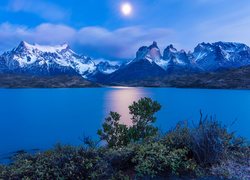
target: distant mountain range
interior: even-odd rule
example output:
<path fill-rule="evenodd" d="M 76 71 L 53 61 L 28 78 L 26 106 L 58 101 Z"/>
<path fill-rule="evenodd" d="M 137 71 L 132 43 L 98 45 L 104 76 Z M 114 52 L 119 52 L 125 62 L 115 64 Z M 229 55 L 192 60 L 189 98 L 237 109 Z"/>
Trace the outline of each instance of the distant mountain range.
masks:
<path fill-rule="evenodd" d="M 17 48 L 15 48 L 11 51 L 3 53 L 0 57 L 0 72 L 5 73 L 21 73 L 33 75 L 43 76 L 66 75 L 79 75 L 87 79 L 91 79 L 94 81 L 98 81 L 93 77 L 100 73 L 104 75 L 110 73 L 111 73 L 119 68 L 119 66 L 114 66 L 106 62 L 101 62 L 97 65 L 93 62 L 89 56 L 85 55 L 79 55 L 72 51 L 68 44 L 64 44 L 56 46 L 42 46 L 37 44 L 31 45 L 23 41 L 22 41 Z"/>
<path fill-rule="evenodd" d="M 148 47 L 144 46 L 137 51 L 135 59 L 122 65 L 118 70 L 111 74 L 107 75 L 106 82 L 115 82 L 126 81 L 143 78 L 154 76 L 160 76 L 174 73 L 182 71 L 185 72 L 199 72 L 218 71 L 229 68 L 236 68 L 241 66 L 250 65 L 250 48 L 244 44 L 236 43 L 220 42 L 209 44 L 211 43 L 202 43 L 195 47 L 193 54 L 192 52 L 187 53 L 183 50 L 179 51 L 171 45 L 167 46 L 167 47 L 164 51 L 162 56 L 156 42 L 152 42 L 154 43 Z"/>
<path fill-rule="evenodd" d="M 72 51 L 68 44 L 64 44 L 56 46 L 42 46 L 37 44 L 31 45 L 23 41 L 15 48 L 11 51 L 3 53 L 0 57 L 0 73 L 8 74 L 11 73 L 20 73 L 41 76 L 72 75 L 81 76 L 87 80 L 107 84 L 121 82 L 125 82 L 153 77 L 158 77 L 169 76 L 172 74 L 180 74 L 184 75 L 193 74 L 199 74 L 203 72 L 223 72 L 230 68 L 238 68 L 238 67 L 250 65 L 250 48 L 244 44 L 227 42 L 205 43 L 200 43 L 194 48 L 194 52 L 189 52 L 187 53 L 183 50 L 178 51 L 173 45 L 170 45 L 165 48 L 162 55 L 155 41 L 151 46 L 143 46 L 138 49 L 135 59 L 124 62 L 121 66 L 113 65 L 106 61 L 95 64 L 88 55 L 79 55 Z"/>

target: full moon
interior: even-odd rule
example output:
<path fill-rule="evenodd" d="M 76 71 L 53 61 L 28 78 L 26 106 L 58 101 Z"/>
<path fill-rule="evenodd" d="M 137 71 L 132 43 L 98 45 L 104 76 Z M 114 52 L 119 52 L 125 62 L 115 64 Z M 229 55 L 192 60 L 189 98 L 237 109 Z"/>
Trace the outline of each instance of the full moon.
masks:
<path fill-rule="evenodd" d="M 131 4 L 127 3 L 124 3 L 123 5 L 122 3 L 121 10 L 124 15 L 128 15 L 131 14 L 132 8 Z"/>

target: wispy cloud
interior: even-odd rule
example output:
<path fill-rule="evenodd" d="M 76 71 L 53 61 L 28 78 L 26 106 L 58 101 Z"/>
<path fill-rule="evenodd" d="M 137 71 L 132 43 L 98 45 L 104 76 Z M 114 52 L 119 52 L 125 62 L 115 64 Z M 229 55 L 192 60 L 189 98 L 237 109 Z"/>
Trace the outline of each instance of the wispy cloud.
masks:
<path fill-rule="evenodd" d="M 169 42 L 170 37 L 174 35 L 174 31 L 167 29 L 160 29 L 156 28 L 152 29 L 145 29 L 141 27 L 130 27 L 117 29 L 113 31 L 109 31 L 106 29 L 98 27 L 87 27 L 83 28 L 77 32 L 77 37 L 82 37 L 78 39 L 82 49 L 83 50 L 87 50 L 92 53 L 98 53 L 97 55 L 105 54 L 109 57 L 120 58 L 129 58 L 134 57 L 136 52 L 140 46 L 146 45 L 150 45 L 153 41 L 157 41 L 160 46 L 166 46 L 166 43 Z"/>
<path fill-rule="evenodd" d="M 136 52 L 140 46 L 145 45 L 150 45 L 154 41 L 158 42 L 159 47 L 164 48 L 170 41 L 171 37 L 175 35 L 175 32 L 171 30 L 162 28 L 146 29 L 142 27 L 132 27 L 122 28 L 111 31 L 105 28 L 99 27 L 85 27 L 79 30 L 63 25 L 56 25 L 48 23 L 40 25 L 34 28 L 28 28 L 25 26 L 21 26 L 13 25 L 8 23 L 4 23 L 0 25 L 0 51 L 2 52 L 10 49 L 16 46 L 22 39 L 30 43 L 51 44 L 51 45 L 58 44 L 64 42 L 68 42 L 74 51 L 81 53 L 85 53 L 89 55 L 97 58 L 116 59 L 129 59 L 134 57 Z"/>
<path fill-rule="evenodd" d="M 223 16 L 208 20 L 194 26 L 194 30 L 197 35 L 198 35 L 197 39 L 203 39 L 203 41 L 233 41 L 240 42 L 248 44 L 250 44 L 250 39 L 246 36 L 249 34 L 250 30 L 250 17 L 249 13 L 250 11 L 250 7 L 246 8 L 246 6 L 242 11 L 238 11 L 226 14 Z"/>
<path fill-rule="evenodd" d="M 10 0 L 5 10 L 10 11 L 17 12 L 21 11 L 35 14 L 40 17 L 47 20 L 56 21 L 65 19 L 70 14 L 69 11 L 57 5 L 50 2 L 43 1 L 25 0 Z"/>

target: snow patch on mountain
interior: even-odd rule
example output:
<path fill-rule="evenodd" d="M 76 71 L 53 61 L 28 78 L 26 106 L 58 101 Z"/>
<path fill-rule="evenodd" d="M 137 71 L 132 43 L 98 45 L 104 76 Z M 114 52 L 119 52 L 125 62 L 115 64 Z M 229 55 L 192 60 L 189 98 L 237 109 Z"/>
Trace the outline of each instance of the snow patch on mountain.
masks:
<path fill-rule="evenodd" d="M 98 70 L 104 74 L 110 74 L 114 72 L 119 69 L 119 65 L 112 65 L 107 61 L 102 61 L 100 62 L 96 65 Z"/>
<path fill-rule="evenodd" d="M 193 57 L 194 57 L 197 64 L 202 67 L 205 71 L 209 71 L 217 69 L 221 67 L 227 68 L 232 67 L 237 67 L 244 66 L 250 64 L 250 48 L 244 44 L 238 43 L 226 42 L 204 43 L 204 42 L 197 45 L 194 50 Z"/>
<path fill-rule="evenodd" d="M 46 75 L 69 74 L 78 74 L 87 77 L 91 75 L 96 69 L 96 66 L 90 57 L 83 55 L 79 55 L 74 52 L 70 49 L 69 45 L 65 43 L 60 45 L 54 46 L 45 46 L 36 44 L 32 45 L 24 41 L 22 41 L 16 49 L 15 47 L 12 51 L 4 53 L 0 58 L 1 64 L 5 64 L 10 72 L 14 72 L 31 74 L 38 75 Z"/>

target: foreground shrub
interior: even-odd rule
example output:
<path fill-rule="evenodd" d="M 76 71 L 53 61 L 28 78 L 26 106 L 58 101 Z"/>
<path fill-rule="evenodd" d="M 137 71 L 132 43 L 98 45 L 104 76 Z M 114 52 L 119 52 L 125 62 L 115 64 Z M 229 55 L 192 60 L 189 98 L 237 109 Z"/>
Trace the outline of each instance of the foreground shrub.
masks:
<path fill-rule="evenodd" d="M 136 165 L 135 164 L 135 169 L 139 174 L 141 176 L 148 175 L 152 175 L 150 176 L 155 177 L 159 172 L 163 172 L 171 170 L 173 174 L 177 174 L 177 176 L 180 172 L 189 171 L 189 170 L 193 171 L 197 165 L 195 163 L 192 159 L 188 159 L 187 155 L 188 151 L 187 147 L 182 149 L 178 147 L 174 148 L 167 146 L 163 143 L 162 139 L 158 139 L 156 135 L 155 137 L 151 137 L 146 140 L 138 145 L 137 148 L 136 153 L 132 160 Z"/>
<path fill-rule="evenodd" d="M 128 127 L 124 124 L 120 124 L 119 121 L 121 116 L 116 112 L 110 112 L 110 117 L 106 118 L 104 123 L 102 125 L 103 129 L 98 129 L 97 133 L 100 137 L 100 140 L 105 140 L 110 148 L 115 147 L 125 146 L 129 143 L 133 141 L 139 141 L 139 140 L 147 137 L 156 135 L 158 128 L 153 126 L 153 122 L 154 124 L 157 118 L 153 115 L 161 109 L 161 105 L 156 101 L 152 101 L 152 98 L 142 98 L 137 102 L 133 102 L 133 104 L 129 107 L 130 113 L 132 116 L 133 127 Z"/>
<path fill-rule="evenodd" d="M 82 147 L 77 147 L 68 145 L 62 146 L 59 142 L 54 149 L 47 150 L 42 153 L 38 153 L 34 155 L 26 154 L 22 154 L 14 157 L 14 163 L 8 166 L 2 166 L 0 170 L 2 173 L 0 178 L 7 179 L 87 179 L 91 177 L 96 178 L 96 177 L 101 178 L 110 175 L 108 170 L 107 163 L 103 162 L 102 154 L 100 149 L 94 149 Z"/>
<path fill-rule="evenodd" d="M 218 163 L 229 156 L 235 155 L 235 151 L 238 152 L 246 152 L 248 147 L 248 143 L 245 138 L 240 137 L 236 138 L 235 132 L 229 133 L 226 126 L 224 126 L 213 117 L 208 118 L 207 115 L 203 120 L 201 113 L 201 118 L 199 124 L 194 126 L 191 132 L 190 137 L 191 139 L 190 144 L 190 148 L 194 154 L 196 160 L 200 165 L 207 166 Z"/>

